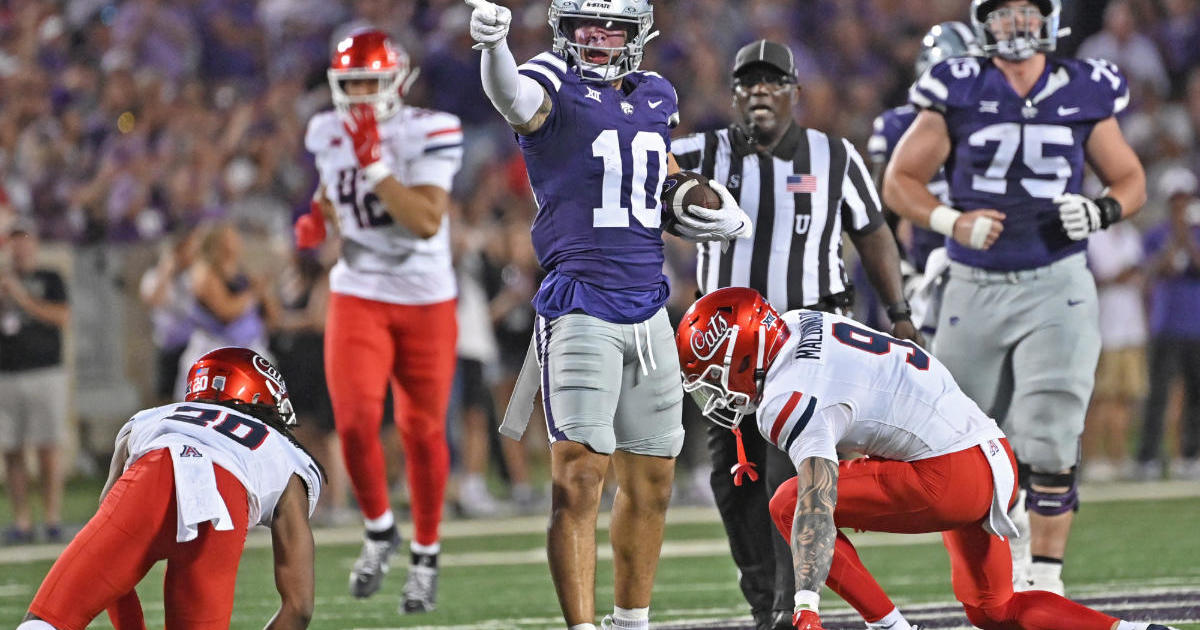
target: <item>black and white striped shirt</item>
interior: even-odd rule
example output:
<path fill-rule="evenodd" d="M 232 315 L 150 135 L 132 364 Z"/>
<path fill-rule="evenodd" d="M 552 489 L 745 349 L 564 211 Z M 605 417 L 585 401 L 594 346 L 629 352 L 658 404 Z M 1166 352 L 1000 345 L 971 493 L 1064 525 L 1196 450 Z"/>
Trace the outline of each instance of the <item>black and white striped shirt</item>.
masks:
<path fill-rule="evenodd" d="M 884 225 L 880 202 L 862 158 L 847 140 L 793 124 L 770 154 L 759 153 L 737 126 L 686 136 L 672 141 L 672 152 L 682 169 L 695 171 L 726 186 L 755 224 L 753 237 L 733 241 L 724 253 L 719 242 L 698 243 L 697 281 L 702 294 L 728 286 L 746 286 L 758 290 L 780 311 L 818 304 L 824 298 L 844 292 L 849 285 L 842 257 L 842 230 L 865 235 Z"/>

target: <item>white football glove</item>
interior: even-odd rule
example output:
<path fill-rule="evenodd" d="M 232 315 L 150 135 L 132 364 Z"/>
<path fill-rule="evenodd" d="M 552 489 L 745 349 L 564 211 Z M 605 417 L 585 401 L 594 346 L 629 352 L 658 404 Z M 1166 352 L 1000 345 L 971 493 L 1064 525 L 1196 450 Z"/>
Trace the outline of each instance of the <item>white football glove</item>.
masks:
<path fill-rule="evenodd" d="M 750 237 L 753 233 L 753 225 L 749 217 L 740 207 L 729 191 L 720 183 L 710 180 L 709 185 L 722 198 L 722 207 L 718 209 L 711 209 L 691 204 L 678 218 L 676 230 L 682 237 L 695 242 L 714 241 L 728 242 L 735 239 Z"/>
<path fill-rule="evenodd" d="M 470 34 L 477 43 L 472 47 L 478 50 L 493 49 L 505 40 L 510 27 L 512 17 L 509 9 L 485 0 L 466 0 L 467 4 L 473 8 L 470 21 Z"/>
<path fill-rule="evenodd" d="M 1058 205 L 1060 217 L 1064 231 L 1071 240 L 1078 241 L 1086 239 L 1090 234 L 1103 228 L 1101 210 L 1095 201 L 1085 196 L 1073 193 L 1067 193 L 1054 198 L 1053 202 Z"/>

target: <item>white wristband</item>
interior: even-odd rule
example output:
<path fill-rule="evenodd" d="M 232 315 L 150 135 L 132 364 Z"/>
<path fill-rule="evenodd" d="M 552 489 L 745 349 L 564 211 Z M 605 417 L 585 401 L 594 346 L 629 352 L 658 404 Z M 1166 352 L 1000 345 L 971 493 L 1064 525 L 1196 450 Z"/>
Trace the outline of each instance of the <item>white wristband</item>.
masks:
<path fill-rule="evenodd" d="M 392 174 L 389 168 L 381 161 L 376 161 L 361 170 L 366 180 L 367 190 L 372 190 L 384 179 Z"/>
<path fill-rule="evenodd" d="M 798 590 L 794 596 L 794 612 L 799 612 L 805 610 L 810 610 L 813 612 L 819 612 L 818 607 L 820 595 L 816 592 L 805 590 Z"/>
<path fill-rule="evenodd" d="M 934 231 L 953 238 L 953 231 L 954 225 L 957 219 L 963 213 L 945 205 L 939 205 L 930 212 L 929 218 L 930 228 Z"/>

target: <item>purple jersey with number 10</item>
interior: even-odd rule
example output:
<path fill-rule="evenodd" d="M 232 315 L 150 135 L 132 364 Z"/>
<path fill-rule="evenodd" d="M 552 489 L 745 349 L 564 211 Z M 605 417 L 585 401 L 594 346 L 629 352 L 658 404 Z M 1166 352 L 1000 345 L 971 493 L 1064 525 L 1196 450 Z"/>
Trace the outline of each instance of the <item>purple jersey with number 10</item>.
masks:
<path fill-rule="evenodd" d="M 1086 241 L 1070 241 L 1063 232 L 1054 198 L 1064 193 L 1080 193 L 1084 170 L 1085 146 L 1095 125 L 1125 109 L 1129 99 L 1127 82 L 1115 65 L 1103 60 L 1046 58 L 1046 68 L 1026 97 L 1018 96 L 998 67 L 988 58 L 964 57 L 945 60 L 930 68 L 909 90 L 911 104 L 943 113 L 952 145 L 945 167 L 953 205 L 962 210 L 993 208 L 1005 213 L 1004 232 L 989 250 L 971 250 L 947 238 L 950 259 L 972 266 L 997 270 L 1019 270 L 1044 266 L 1086 248 Z"/>
<path fill-rule="evenodd" d="M 549 117 L 537 131 L 519 139 L 538 209 L 532 228 L 532 240 L 539 262 L 548 274 L 533 302 L 538 313 L 549 319 L 578 310 L 611 323 L 637 323 L 649 319 L 665 302 L 670 291 L 662 267 L 664 262 L 659 193 L 666 173 L 671 130 L 678 118 L 677 96 L 669 81 L 652 72 L 636 72 L 624 77 L 624 91 L 599 81 L 585 81 L 562 58 L 543 52 L 518 68 L 520 73 L 539 82 L 554 103 Z"/>

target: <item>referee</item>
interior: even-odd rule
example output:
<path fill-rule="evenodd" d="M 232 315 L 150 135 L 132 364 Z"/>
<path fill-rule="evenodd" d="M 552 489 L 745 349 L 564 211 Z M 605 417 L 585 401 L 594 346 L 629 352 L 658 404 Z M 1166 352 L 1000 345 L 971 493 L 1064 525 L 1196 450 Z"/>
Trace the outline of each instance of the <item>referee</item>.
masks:
<path fill-rule="evenodd" d="M 696 171 L 725 185 L 757 226 L 752 238 L 731 241 L 724 251 L 720 242 L 699 243 L 698 282 L 702 294 L 731 285 L 755 288 L 780 312 L 800 308 L 842 313 L 851 308 L 853 297 L 842 258 L 842 232 L 847 231 L 864 263 L 870 281 L 884 301 L 893 324 L 892 336 L 920 341 L 903 298 L 898 248 L 881 212 L 879 199 L 861 157 L 848 141 L 797 125 L 791 116 L 799 94 L 793 56 L 786 46 L 761 39 L 738 50 L 733 69 L 733 103 L 736 121 L 729 127 L 672 140 L 673 153 L 681 169 Z M 729 472 L 738 461 L 733 433 L 709 422 L 707 443 L 714 462 L 710 481 L 739 573 L 739 584 L 755 618 L 756 630 L 791 629 L 794 583 L 789 544 L 774 530 L 767 505 L 776 488 L 796 473 L 786 455 L 766 443 L 756 430 L 742 434 L 747 457 L 764 476 L 766 484 L 748 483 L 737 487 Z"/>

